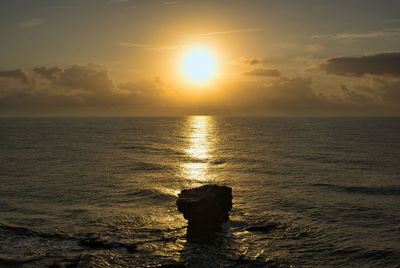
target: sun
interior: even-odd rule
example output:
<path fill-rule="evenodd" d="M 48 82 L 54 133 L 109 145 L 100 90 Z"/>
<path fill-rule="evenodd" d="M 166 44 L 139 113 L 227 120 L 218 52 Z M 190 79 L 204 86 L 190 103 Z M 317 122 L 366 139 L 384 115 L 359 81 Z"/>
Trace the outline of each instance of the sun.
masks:
<path fill-rule="evenodd" d="M 197 82 L 205 82 L 213 78 L 216 74 L 216 62 L 214 56 L 208 51 L 204 49 L 196 48 L 197 49 L 192 49 L 188 51 L 184 57 L 183 62 L 183 71 L 185 75 L 190 81 Z"/>

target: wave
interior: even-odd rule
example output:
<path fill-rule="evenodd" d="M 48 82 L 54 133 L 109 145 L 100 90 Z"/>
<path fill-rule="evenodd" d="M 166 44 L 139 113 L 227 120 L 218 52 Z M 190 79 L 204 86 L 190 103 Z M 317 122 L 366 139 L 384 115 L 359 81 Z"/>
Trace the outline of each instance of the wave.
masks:
<path fill-rule="evenodd" d="M 359 186 L 344 186 L 332 184 L 325 184 L 321 183 L 323 184 L 312 184 L 310 185 L 314 187 L 327 188 L 336 191 L 352 193 L 357 193 L 373 195 L 400 195 L 400 187 L 398 186 L 375 187 Z"/>
<path fill-rule="evenodd" d="M 36 236 L 45 238 L 64 239 L 69 239 L 74 238 L 65 234 L 55 233 L 46 233 L 39 231 L 34 230 L 26 227 L 2 223 L 0 221 L 0 229 L 11 232 L 17 235 L 30 236 Z"/>
<path fill-rule="evenodd" d="M 176 155 L 184 155 L 184 153 L 180 151 L 169 148 L 161 148 L 152 146 L 138 145 L 133 145 L 129 146 L 121 146 L 117 148 L 124 151 L 132 152 L 133 151 L 136 153 L 141 152 L 139 153 L 152 154 L 164 154 L 171 155 L 169 154 Z"/>
<path fill-rule="evenodd" d="M 133 197 L 144 197 L 149 198 L 149 197 L 157 199 L 165 200 L 166 199 L 174 199 L 178 196 L 178 192 L 173 189 L 165 188 L 163 188 L 159 187 L 161 188 L 145 189 L 141 189 L 134 192 L 130 192 L 126 194 L 126 196 Z"/>
<path fill-rule="evenodd" d="M 360 259 L 364 259 L 375 260 L 385 259 L 395 254 L 395 251 L 394 251 L 390 249 L 387 249 L 383 250 L 371 250 L 363 253 L 358 256 Z"/>
<path fill-rule="evenodd" d="M 215 166 L 223 165 L 229 162 L 225 159 L 204 159 L 193 157 L 186 157 L 182 159 L 182 162 L 187 163 L 200 163 L 209 164 Z"/>
<path fill-rule="evenodd" d="M 41 260 L 45 258 L 45 256 L 36 256 L 23 258 L 19 258 L 4 256 L 0 255 L 0 264 L 7 266 L 14 267 L 14 265 L 22 265 L 31 262 L 33 262 Z"/>
<path fill-rule="evenodd" d="M 155 171 L 166 170 L 167 168 L 167 167 L 163 165 L 146 162 L 135 162 L 131 163 L 130 169 L 134 171 Z"/>
<path fill-rule="evenodd" d="M 213 165 L 222 165 L 227 163 L 227 160 L 225 159 L 216 159 L 209 162 L 209 163 Z"/>
<path fill-rule="evenodd" d="M 146 146 L 122 146 L 120 147 L 119 148 L 119 149 L 126 150 L 144 151 L 145 151 L 150 148 Z"/>

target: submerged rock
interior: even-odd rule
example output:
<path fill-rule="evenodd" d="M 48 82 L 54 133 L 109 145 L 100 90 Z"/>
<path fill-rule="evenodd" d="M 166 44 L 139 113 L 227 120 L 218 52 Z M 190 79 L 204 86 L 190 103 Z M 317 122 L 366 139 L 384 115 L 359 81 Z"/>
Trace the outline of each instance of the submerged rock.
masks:
<path fill-rule="evenodd" d="M 118 245 L 109 242 L 94 234 L 90 234 L 92 233 L 85 235 L 85 237 L 79 240 L 79 244 L 94 249 L 109 249 L 117 246 Z"/>
<path fill-rule="evenodd" d="M 120 246 L 126 248 L 127 251 L 133 253 L 131 252 L 136 252 L 137 249 L 137 245 L 136 244 L 126 243 L 119 243 Z"/>
<path fill-rule="evenodd" d="M 188 220 L 187 234 L 188 238 L 201 238 L 209 236 L 220 230 L 221 224 L 229 219 L 229 215 L 228 214 L 232 207 L 232 189 L 226 186 L 210 185 L 206 185 L 197 188 L 182 190 L 177 200 L 178 211 L 183 213 L 184 218 Z"/>
<path fill-rule="evenodd" d="M 135 252 L 136 250 L 136 246 L 135 244 L 127 243 L 116 242 L 106 241 L 108 240 L 102 238 L 95 234 L 89 233 L 90 234 L 86 234 L 83 238 L 79 240 L 79 244 L 94 249 L 109 249 L 117 247 L 123 247 L 127 249 L 127 251 L 131 252 Z"/>

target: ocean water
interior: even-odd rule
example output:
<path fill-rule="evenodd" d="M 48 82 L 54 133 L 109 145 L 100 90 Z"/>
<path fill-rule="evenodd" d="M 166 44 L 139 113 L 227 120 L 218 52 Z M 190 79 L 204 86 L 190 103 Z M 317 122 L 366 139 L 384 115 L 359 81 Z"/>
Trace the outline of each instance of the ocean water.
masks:
<path fill-rule="evenodd" d="M 60 260 L 74 260 L 78 267 L 150 267 L 181 262 L 188 267 L 299 267 L 337 266 L 374 267 L 400 267 L 400 117 L 366 118 L 316 118 L 218 117 L 195 116 L 189 117 L 74 118 L 18 118 L 0 119 L 0 267 L 46 267 Z M 188 243 L 185 236 L 187 222 L 176 209 L 176 199 L 180 190 L 211 183 L 230 186 L 233 190 L 233 208 L 228 222 L 214 240 L 204 244 Z M 78 242 L 90 233 L 116 245 L 109 249 L 92 249 Z M 136 244 L 136 252 L 130 252 L 120 244 Z M 248 231 L 251 226 L 265 226 L 263 231 Z"/>

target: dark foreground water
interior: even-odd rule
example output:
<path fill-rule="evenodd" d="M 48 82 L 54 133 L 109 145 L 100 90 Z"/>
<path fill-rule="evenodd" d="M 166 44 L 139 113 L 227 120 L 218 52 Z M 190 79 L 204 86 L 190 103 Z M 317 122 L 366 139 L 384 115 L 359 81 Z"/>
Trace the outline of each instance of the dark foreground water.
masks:
<path fill-rule="evenodd" d="M 170 118 L 138 118 L 124 118 L 0 119 L 0 267 L 44 267 L 58 260 L 69 259 L 78 260 L 79 267 L 141 267 L 180 262 L 192 267 L 356 266 L 400 267 L 400 118 L 322 118 L 318 119 L 186 117 Z M 230 221 L 216 239 L 207 244 L 191 244 L 186 241 L 185 232 L 186 221 L 176 210 L 175 200 L 181 189 L 199 186 L 208 183 L 227 185 L 233 188 L 233 208 Z M 78 243 L 90 232 L 117 246 L 108 249 L 92 249 Z M 129 252 L 117 243 L 138 245 L 136 252 Z M 268 226 L 262 231 L 247 231 L 250 226 Z"/>

